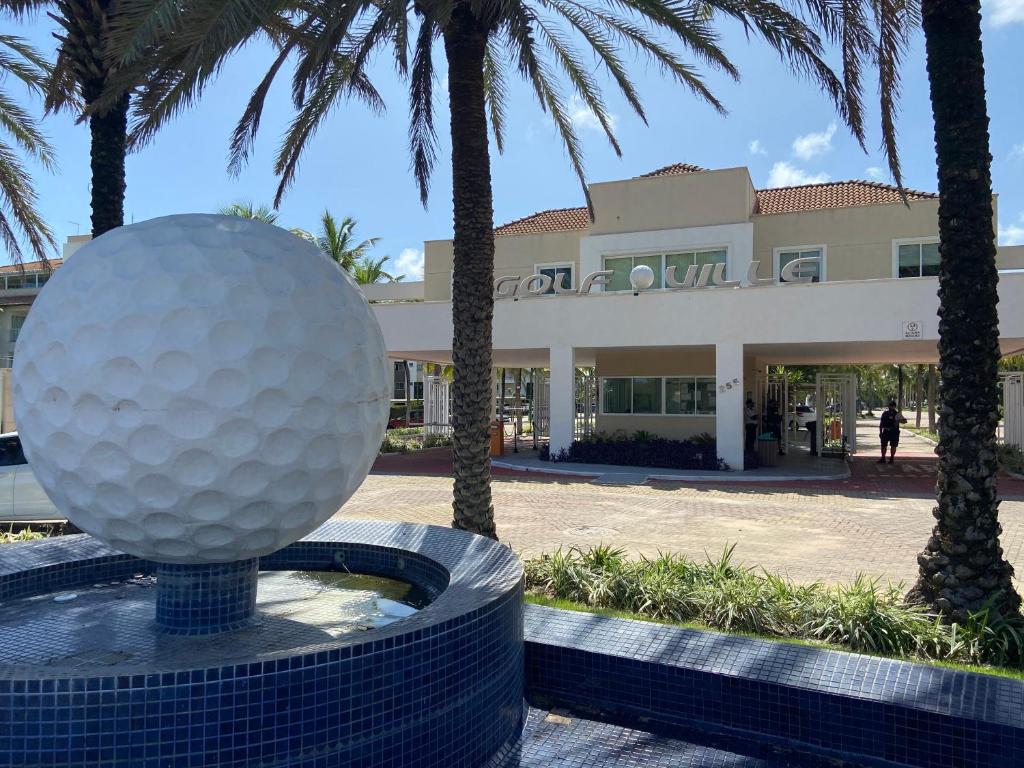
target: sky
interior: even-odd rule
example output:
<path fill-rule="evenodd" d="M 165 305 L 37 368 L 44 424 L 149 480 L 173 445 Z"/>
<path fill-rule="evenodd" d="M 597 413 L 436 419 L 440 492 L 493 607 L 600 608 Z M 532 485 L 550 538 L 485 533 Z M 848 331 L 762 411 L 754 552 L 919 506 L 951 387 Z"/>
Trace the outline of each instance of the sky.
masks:
<path fill-rule="evenodd" d="M 649 119 L 646 126 L 609 86 L 605 94 L 624 156 L 617 157 L 601 133 L 594 115 L 574 98 L 571 115 L 583 141 L 588 182 L 629 178 L 678 161 L 713 168 L 747 166 L 756 187 L 782 186 L 845 179 L 889 180 L 880 150 L 877 109 L 869 112 L 868 152 L 864 152 L 838 119 L 832 104 L 810 84 L 795 77 L 763 43 L 727 23 L 720 27 L 723 47 L 742 74 L 740 83 L 713 72 L 704 72 L 709 85 L 729 111 L 723 117 L 643 61 L 631 68 Z M 279 224 L 316 231 L 322 210 L 357 219 L 359 236 L 381 238 L 372 254 L 389 257 L 393 271 L 415 280 L 422 275 L 424 240 L 451 238 L 451 182 L 444 52 L 439 49 L 435 57 L 438 73 L 435 100 L 440 152 L 427 207 L 423 207 L 409 167 L 407 92 L 385 56 L 373 66 L 372 79 L 388 105 L 385 115 L 375 115 L 358 102 L 341 103 L 309 145 L 296 181 L 281 204 Z M 272 202 L 277 184 L 271 168 L 278 143 L 293 114 L 286 78 L 272 89 L 252 159 L 236 178 L 226 172 L 229 133 L 271 60 L 271 48 L 256 42 L 233 56 L 196 106 L 167 125 L 150 144 L 128 157 L 126 223 L 174 213 L 214 211 L 235 201 Z M 983 0 L 983 29 L 994 187 L 999 197 L 999 243 L 1024 244 L 1024 104 L 1021 88 L 1024 0 Z M 583 205 L 582 192 L 551 123 L 524 82 L 512 83 L 503 156 L 492 147 L 495 223 L 499 224 L 543 209 Z M 68 236 L 89 231 L 89 133 L 68 114 L 48 117 L 42 126 L 57 149 L 59 168 L 53 175 L 35 168 L 34 175 L 42 213 L 61 242 Z M 923 41 L 918 34 L 903 69 L 903 100 L 898 127 L 905 182 L 910 188 L 934 191 L 937 185 Z M 13 29 L 53 55 L 52 22 L 43 15 Z M 870 84 L 865 94 L 873 103 L 876 94 Z"/>

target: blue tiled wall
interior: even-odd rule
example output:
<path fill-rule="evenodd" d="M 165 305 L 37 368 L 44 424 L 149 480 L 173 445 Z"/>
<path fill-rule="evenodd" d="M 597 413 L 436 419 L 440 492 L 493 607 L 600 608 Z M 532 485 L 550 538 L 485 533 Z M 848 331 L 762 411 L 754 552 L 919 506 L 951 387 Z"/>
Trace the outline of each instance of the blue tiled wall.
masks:
<path fill-rule="evenodd" d="M 344 522 L 327 524 L 310 537 L 264 559 L 265 568 L 316 568 L 331 564 L 414 581 L 437 598 L 431 605 L 411 617 L 379 630 L 297 650 L 283 658 L 253 659 L 250 663 L 203 669 L 92 668 L 81 675 L 49 675 L 45 668 L 29 670 L 0 666 L 0 766 L 109 766 L 113 768 L 169 768 L 271 765 L 292 768 L 480 766 L 520 733 L 523 711 L 523 618 L 521 565 L 502 545 L 448 529 L 400 524 Z M 149 569 L 151 565 L 117 554 L 82 536 L 28 547 L 11 547 L 0 561 L 0 594 L 9 599 Z"/>
<path fill-rule="evenodd" d="M 642 724 L 642 728 L 684 738 L 695 730 L 752 738 L 864 765 L 900 765 L 939 768 L 1024 766 L 1024 682 L 826 650 L 527 606 L 527 694 L 561 706 L 599 712 L 609 719 Z"/>

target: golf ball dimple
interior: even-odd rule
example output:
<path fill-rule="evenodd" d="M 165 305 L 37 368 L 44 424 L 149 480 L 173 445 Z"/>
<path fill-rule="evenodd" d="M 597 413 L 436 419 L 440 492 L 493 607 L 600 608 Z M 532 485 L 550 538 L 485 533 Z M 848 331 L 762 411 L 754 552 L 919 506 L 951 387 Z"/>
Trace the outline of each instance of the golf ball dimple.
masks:
<path fill-rule="evenodd" d="M 389 400 L 388 363 L 381 332 L 369 304 L 351 279 L 313 245 L 277 227 L 233 217 L 180 214 L 112 230 L 82 248 L 55 272 L 39 295 L 19 335 L 13 371 L 15 416 L 27 460 L 56 507 L 82 530 L 132 555 L 159 562 L 186 563 L 226 562 L 269 554 L 310 532 L 334 514 L 365 479 L 385 432 Z"/>

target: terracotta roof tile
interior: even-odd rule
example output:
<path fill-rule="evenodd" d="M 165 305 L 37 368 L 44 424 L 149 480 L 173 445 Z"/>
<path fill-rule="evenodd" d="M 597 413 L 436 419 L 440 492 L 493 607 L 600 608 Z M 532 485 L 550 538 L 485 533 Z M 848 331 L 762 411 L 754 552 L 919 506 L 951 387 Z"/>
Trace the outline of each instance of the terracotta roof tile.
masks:
<path fill-rule="evenodd" d="M 898 203 L 902 202 L 898 189 L 894 186 L 870 181 L 854 180 L 757 190 L 754 214 L 766 215 L 849 207 Z M 906 189 L 908 200 L 921 200 L 938 198 L 936 194 Z"/>
<path fill-rule="evenodd" d="M 871 181 L 851 180 L 796 186 L 756 190 L 756 203 L 753 213 L 757 215 L 769 215 L 838 208 L 900 203 L 902 199 L 896 186 Z M 586 207 L 545 210 L 504 224 L 495 229 L 495 236 L 506 236 L 586 229 L 590 225 Z M 645 178 L 702 172 L 708 169 L 679 162 L 635 178 Z M 937 194 L 915 190 L 905 190 L 910 201 L 938 198 Z"/>
<path fill-rule="evenodd" d="M 589 226 L 589 215 L 586 207 L 547 210 L 532 214 L 497 227 L 494 232 L 495 236 L 505 236 L 585 229 Z"/>
<path fill-rule="evenodd" d="M 684 163 L 676 163 L 653 171 L 642 175 L 636 178 L 645 178 L 695 173 L 708 171 L 708 169 L 693 165 Z"/>
<path fill-rule="evenodd" d="M 63 262 L 61 258 L 48 259 L 48 269 L 42 261 L 24 262 L 21 266 L 13 264 L 9 265 L 0 265 L 0 273 L 6 273 L 19 272 L 23 270 L 26 272 L 32 272 L 51 271 L 61 266 Z"/>

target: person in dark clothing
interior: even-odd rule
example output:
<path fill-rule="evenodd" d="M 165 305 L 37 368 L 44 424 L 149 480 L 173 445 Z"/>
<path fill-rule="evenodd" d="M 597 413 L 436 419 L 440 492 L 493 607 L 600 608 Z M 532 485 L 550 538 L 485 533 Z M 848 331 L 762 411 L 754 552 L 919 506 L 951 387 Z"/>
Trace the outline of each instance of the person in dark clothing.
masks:
<path fill-rule="evenodd" d="M 886 463 L 886 451 L 888 445 L 889 453 L 888 463 L 893 465 L 895 453 L 899 443 L 900 431 L 900 424 L 908 421 L 897 410 L 897 401 L 891 400 L 886 411 L 883 412 L 880 421 L 881 458 L 878 463 Z"/>
<path fill-rule="evenodd" d="M 757 429 L 757 415 L 753 399 L 748 397 L 745 403 L 745 449 L 747 453 L 752 452 L 755 448 Z"/>

